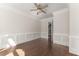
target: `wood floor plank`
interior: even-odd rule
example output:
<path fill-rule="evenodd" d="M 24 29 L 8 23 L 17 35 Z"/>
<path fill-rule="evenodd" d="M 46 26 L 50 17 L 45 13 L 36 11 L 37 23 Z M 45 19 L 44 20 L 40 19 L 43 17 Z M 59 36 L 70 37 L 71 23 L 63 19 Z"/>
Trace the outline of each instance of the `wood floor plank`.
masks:
<path fill-rule="evenodd" d="M 6 54 L 6 51 L 4 51 L 3 55 L 8 55 L 8 56 L 11 56 L 13 54 L 13 56 L 21 56 L 22 55 L 22 56 L 76 56 L 76 55 L 69 53 L 69 48 L 65 46 L 62 45 L 54 44 L 52 45 L 52 48 L 49 48 L 49 46 L 48 46 L 48 41 L 46 39 L 36 39 L 37 40 L 29 41 L 29 42 L 25 42 L 25 43 L 20 44 L 16 46 L 16 48 L 13 51 L 11 51 L 10 52 L 8 51 L 8 54 Z M 9 50 L 11 50 L 9 49 Z M 10 54 L 10 53 L 12 53 Z M 1 54 L 0 55 L 1 55 Z"/>

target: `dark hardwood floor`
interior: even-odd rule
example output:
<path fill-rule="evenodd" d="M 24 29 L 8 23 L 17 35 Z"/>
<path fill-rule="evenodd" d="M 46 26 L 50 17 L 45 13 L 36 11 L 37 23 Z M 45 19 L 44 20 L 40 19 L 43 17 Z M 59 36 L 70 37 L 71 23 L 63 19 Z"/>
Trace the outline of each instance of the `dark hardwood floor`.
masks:
<path fill-rule="evenodd" d="M 76 56 L 76 55 L 69 53 L 68 47 L 62 45 L 54 44 L 53 43 L 52 48 L 49 48 L 48 43 L 49 42 L 45 39 L 38 39 L 28 42 L 17 45 L 15 49 L 11 50 L 11 49 L 6 50 L 0 53 L 0 55 L 4 56 L 2 55 L 8 55 L 8 53 L 11 57 L 10 53 L 11 53 L 15 56 L 20 56 L 18 55 L 27 56 Z M 18 51 L 17 52 L 17 50 L 18 50 Z"/>

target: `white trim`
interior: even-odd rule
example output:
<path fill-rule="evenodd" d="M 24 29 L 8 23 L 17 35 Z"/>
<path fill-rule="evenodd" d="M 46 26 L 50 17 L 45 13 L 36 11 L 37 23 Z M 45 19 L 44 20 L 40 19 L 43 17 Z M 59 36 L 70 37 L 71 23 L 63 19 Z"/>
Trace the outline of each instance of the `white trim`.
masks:
<path fill-rule="evenodd" d="M 40 32 L 32 32 L 30 33 L 21 33 L 9 34 L 0 34 L 0 40 L 1 44 L 0 42 L 0 48 L 5 48 L 8 42 L 9 37 L 10 38 L 14 39 L 12 40 L 15 41 L 16 44 L 20 44 L 26 42 L 36 39 L 40 38 Z"/>
<path fill-rule="evenodd" d="M 54 33 L 54 35 L 56 35 L 67 36 L 68 38 L 69 35 L 65 33 Z"/>
<path fill-rule="evenodd" d="M 79 39 L 79 36 L 77 35 L 70 35 L 69 38 L 75 38 Z"/>
<path fill-rule="evenodd" d="M 77 51 L 77 50 L 73 48 L 69 48 L 69 52 L 76 55 L 79 55 L 79 51 Z"/>
<path fill-rule="evenodd" d="M 74 35 L 70 35 L 69 38 L 69 52 L 74 54 L 79 55 L 79 36 Z"/>
<path fill-rule="evenodd" d="M 64 33 L 54 33 L 53 35 L 54 43 L 66 46 L 69 46 L 69 38 L 68 34 Z"/>

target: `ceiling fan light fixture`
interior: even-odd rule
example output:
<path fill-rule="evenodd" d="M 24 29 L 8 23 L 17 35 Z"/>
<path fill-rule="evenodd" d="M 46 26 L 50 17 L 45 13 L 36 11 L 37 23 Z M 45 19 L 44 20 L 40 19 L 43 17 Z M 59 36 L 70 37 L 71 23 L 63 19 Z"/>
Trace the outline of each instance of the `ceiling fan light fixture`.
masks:
<path fill-rule="evenodd" d="M 34 4 L 36 8 L 30 10 L 33 11 L 37 11 L 37 15 L 40 15 L 38 14 L 42 13 L 46 14 L 46 11 L 43 9 L 45 9 L 49 6 L 47 4 L 43 3 L 34 3 Z M 38 13 L 38 11 L 39 11 L 39 12 Z"/>

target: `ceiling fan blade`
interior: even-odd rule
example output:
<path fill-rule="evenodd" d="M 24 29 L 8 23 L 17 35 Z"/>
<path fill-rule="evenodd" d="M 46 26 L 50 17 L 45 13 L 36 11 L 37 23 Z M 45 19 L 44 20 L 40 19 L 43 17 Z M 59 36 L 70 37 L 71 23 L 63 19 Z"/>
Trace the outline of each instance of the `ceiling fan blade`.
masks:
<path fill-rule="evenodd" d="M 47 8 L 49 6 L 47 5 L 42 8 Z"/>
<path fill-rule="evenodd" d="M 49 5 L 46 5 L 40 8 L 44 9 L 48 7 L 48 6 Z"/>
<path fill-rule="evenodd" d="M 41 7 L 41 5 L 42 4 L 38 3 L 38 7 Z"/>
<path fill-rule="evenodd" d="M 38 14 L 37 15 L 39 15 L 40 12 L 41 14 L 41 11 L 40 11 L 36 13 Z"/>
<path fill-rule="evenodd" d="M 39 3 L 34 3 L 34 4 L 37 8 L 41 8 L 41 4 Z"/>
<path fill-rule="evenodd" d="M 36 3 L 33 4 L 37 7 L 38 7 L 38 4 Z"/>
<path fill-rule="evenodd" d="M 40 12 L 37 12 L 37 16 L 39 13 Z"/>
<path fill-rule="evenodd" d="M 37 11 L 37 9 L 31 9 L 31 11 Z"/>
<path fill-rule="evenodd" d="M 46 13 L 44 10 L 40 9 L 41 12 Z"/>

